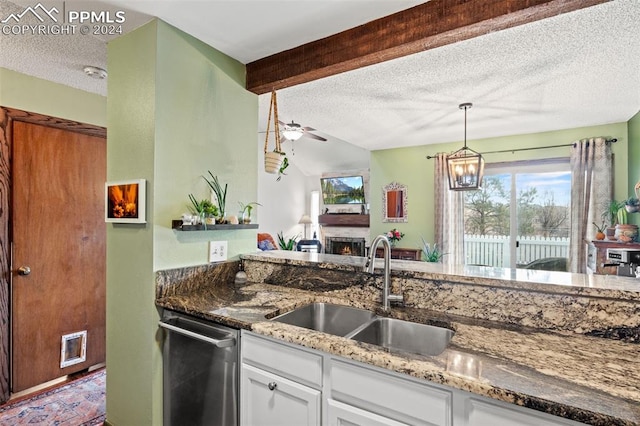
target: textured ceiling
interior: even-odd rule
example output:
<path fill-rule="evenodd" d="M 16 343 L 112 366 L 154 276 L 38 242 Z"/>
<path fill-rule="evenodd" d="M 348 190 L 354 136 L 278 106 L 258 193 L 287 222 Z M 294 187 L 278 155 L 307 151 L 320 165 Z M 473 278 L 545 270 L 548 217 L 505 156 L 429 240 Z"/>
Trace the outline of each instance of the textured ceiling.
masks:
<path fill-rule="evenodd" d="M 278 96 L 280 114 L 283 121 L 291 120 L 324 131 L 330 135 L 368 149 L 382 149 L 462 140 L 464 135 L 464 112 L 457 107 L 461 102 L 473 102 L 473 108 L 468 111 L 468 138 L 473 139 L 547 131 L 626 121 L 640 111 L 640 2 L 623 0 L 608 3 L 387 62 L 279 91 Z M 265 122 L 269 95 L 261 95 L 261 123 Z"/>
<path fill-rule="evenodd" d="M 280 119 L 319 129 L 316 133 L 330 139 L 325 144 L 304 138 L 295 144 L 297 162 L 307 174 L 317 174 L 344 162 L 360 169 L 367 150 L 455 141 L 463 139 L 463 112 L 457 108 L 461 102 L 472 102 L 474 106 L 468 113 L 468 139 L 538 132 L 626 121 L 640 109 L 640 2 L 636 0 L 618 0 L 361 69 L 278 91 Z M 109 0 L 104 2 L 66 1 L 67 5 L 91 4 L 92 9 L 127 9 L 126 32 L 157 16 L 244 63 L 320 38 L 412 6 L 421 2 L 360 0 L 340 1 L 180 1 L 176 0 L 144 1 Z M 100 94 L 106 94 L 106 82 L 88 79 L 80 69 L 87 64 L 106 66 L 106 40 L 89 36 L 20 38 L 0 34 L 0 66 Z M 0 19 L 35 2 L 0 0 Z M 264 130 L 270 95 L 261 95 L 259 125 Z"/>
<path fill-rule="evenodd" d="M 107 69 L 107 41 L 115 37 L 83 35 L 78 31 L 75 35 L 17 35 L 0 33 L 0 67 L 59 83 L 86 91 L 107 96 L 107 81 L 87 77 L 83 71 L 84 66 L 89 65 Z M 49 9 L 55 7 L 61 11 L 65 7 L 72 7 L 77 10 L 104 10 L 114 13 L 120 8 L 91 1 L 44 1 L 40 2 Z M 0 22 L 13 14 L 20 14 L 26 7 L 38 5 L 39 1 L 23 0 L 12 1 L 0 0 Z M 130 31 L 149 21 L 152 17 L 134 13 L 127 13 L 123 31 Z M 20 25 L 37 25 L 42 23 L 32 14 L 27 12 L 20 20 Z M 96 4 L 100 4 L 100 8 L 96 9 Z"/>

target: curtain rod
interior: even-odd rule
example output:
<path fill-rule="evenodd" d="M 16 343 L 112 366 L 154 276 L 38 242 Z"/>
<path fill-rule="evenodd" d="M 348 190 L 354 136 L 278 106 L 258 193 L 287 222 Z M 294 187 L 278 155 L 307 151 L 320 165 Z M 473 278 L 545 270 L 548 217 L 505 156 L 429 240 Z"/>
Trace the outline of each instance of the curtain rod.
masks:
<path fill-rule="evenodd" d="M 521 151 L 525 151 L 541 149 L 557 148 L 560 147 L 575 146 L 575 143 L 571 143 L 567 144 L 564 144 L 549 146 L 534 147 L 514 149 L 500 150 L 479 153 L 483 155 L 497 153 L 505 153 L 509 152 L 513 153 Z M 606 143 L 616 143 L 617 139 L 613 138 L 613 139 L 606 140 Z M 431 159 L 435 158 L 435 156 L 427 155 L 426 158 Z"/>

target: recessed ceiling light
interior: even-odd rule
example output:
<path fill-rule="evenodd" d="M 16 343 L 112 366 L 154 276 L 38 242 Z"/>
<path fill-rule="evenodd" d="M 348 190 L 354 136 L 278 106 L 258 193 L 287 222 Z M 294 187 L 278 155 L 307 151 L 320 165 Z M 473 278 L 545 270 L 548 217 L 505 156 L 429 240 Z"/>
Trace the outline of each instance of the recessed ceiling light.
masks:
<path fill-rule="evenodd" d="M 83 70 L 84 70 L 85 74 L 95 79 L 105 79 L 107 76 L 107 71 L 101 68 L 93 66 L 85 66 Z"/>

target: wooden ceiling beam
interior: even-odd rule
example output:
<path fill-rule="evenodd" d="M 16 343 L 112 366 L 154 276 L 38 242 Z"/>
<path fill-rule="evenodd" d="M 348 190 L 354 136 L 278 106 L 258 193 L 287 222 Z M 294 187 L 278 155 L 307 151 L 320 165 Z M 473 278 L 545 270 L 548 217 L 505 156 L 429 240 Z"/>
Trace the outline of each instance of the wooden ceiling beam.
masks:
<path fill-rule="evenodd" d="M 432 0 L 425 3 L 319 40 L 251 62 L 247 66 L 247 89 L 257 94 L 265 93 L 318 79 L 457 42 L 599 4 L 611 0 Z"/>

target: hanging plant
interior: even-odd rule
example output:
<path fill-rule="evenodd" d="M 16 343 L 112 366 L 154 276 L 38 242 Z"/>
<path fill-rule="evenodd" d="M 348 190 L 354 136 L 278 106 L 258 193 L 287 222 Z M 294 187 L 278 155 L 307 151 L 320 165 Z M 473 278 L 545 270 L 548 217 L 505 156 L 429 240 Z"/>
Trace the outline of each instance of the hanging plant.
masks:
<path fill-rule="evenodd" d="M 264 151 L 265 171 L 272 174 L 281 173 L 283 163 L 286 159 L 286 153 L 282 150 L 278 116 L 277 109 L 277 96 L 275 90 L 271 94 L 270 106 L 267 124 Z M 272 118 L 273 118 L 274 128 L 275 147 L 273 151 L 269 151 L 269 137 Z"/>
<path fill-rule="evenodd" d="M 279 182 L 283 175 L 286 175 L 285 171 L 289 164 L 288 158 L 285 156 L 280 167 L 278 171 L 278 178 L 275 180 Z"/>

